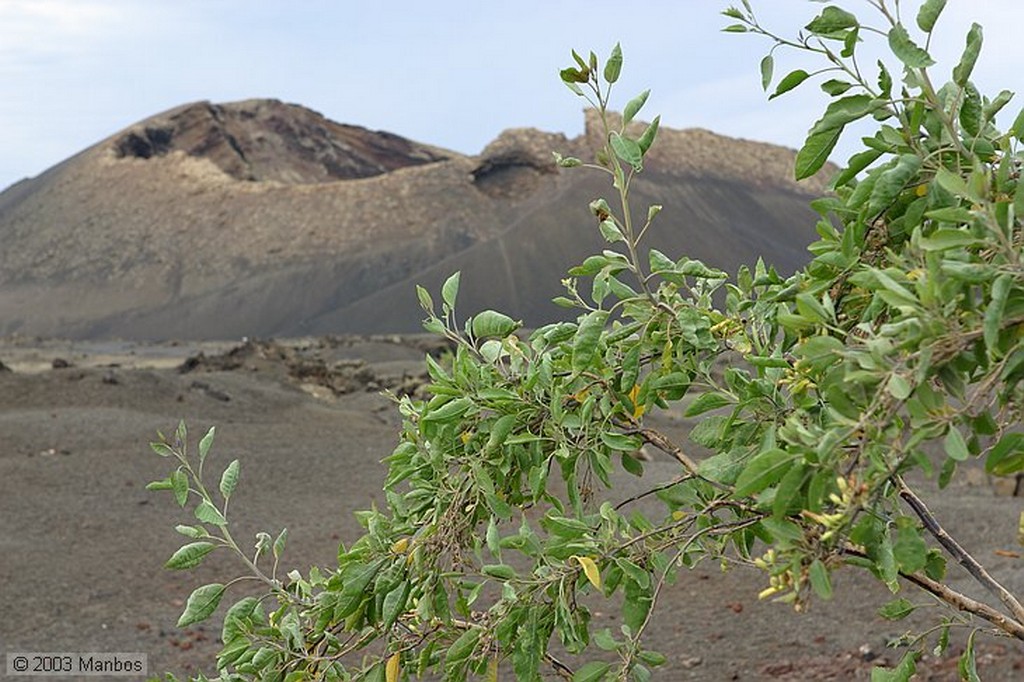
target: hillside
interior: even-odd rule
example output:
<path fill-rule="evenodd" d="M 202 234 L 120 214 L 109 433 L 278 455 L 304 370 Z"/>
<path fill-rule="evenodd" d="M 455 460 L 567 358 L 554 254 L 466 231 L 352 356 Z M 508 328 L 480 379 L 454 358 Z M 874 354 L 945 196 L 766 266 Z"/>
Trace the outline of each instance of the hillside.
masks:
<path fill-rule="evenodd" d="M 468 156 L 383 133 L 335 123 L 308 109 L 271 100 L 251 100 L 229 104 L 195 103 L 160 114 L 116 134 L 30 180 L 20 182 L 0 195 L 0 333 L 80 338 L 185 339 L 290 336 L 313 333 L 409 332 L 420 329 L 414 284 L 436 287 L 453 270 L 463 270 L 461 312 L 494 306 L 535 325 L 565 314 L 550 303 L 567 268 L 602 246 L 586 204 L 611 190 L 600 174 L 582 169 L 560 170 L 552 163 L 551 150 L 588 158 L 600 138 L 589 114 L 585 133 L 576 139 L 530 129 L 507 130 L 477 156 Z M 701 130 L 663 130 L 635 189 L 638 202 L 665 205 L 649 243 L 670 254 L 687 254 L 728 269 L 763 256 L 784 271 L 803 264 L 815 219 L 806 204 L 823 187 L 820 179 L 798 185 L 791 180 L 792 150 L 726 138 Z"/>

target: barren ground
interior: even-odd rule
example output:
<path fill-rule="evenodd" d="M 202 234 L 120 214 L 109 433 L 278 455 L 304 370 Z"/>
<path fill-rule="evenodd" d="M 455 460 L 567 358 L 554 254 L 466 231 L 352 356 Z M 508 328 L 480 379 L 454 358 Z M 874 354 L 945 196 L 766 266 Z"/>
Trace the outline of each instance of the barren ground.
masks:
<path fill-rule="evenodd" d="M 379 461 L 394 446 L 399 418 L 379 388 L 415 384 L 427 346 L 423 339 L 352 338 L 249 345 L 226 355 L 232 344 L 180 345 L 86 344 L 20 339 L 0 340 L 0 360 L 15 371 L 0 371 L 0 558 L 0 644 L 3 651 L 146 652 L 151 674 L 211 672 L 220 624 L 214 621 L 182 631 L 174 627 L 188 593 L 197 585 L 230 577 L 236 569 L 227 556 L 213 556 L 195 573 L 166 572 L 161 565 L 182 542 L 172 527 L 189 519 L 165 494 L 146 492 L 145 482 L 166 476 L 166 464 L 146 446 L 158 430 L 172 431 L 180 418 L 188 421 L 194 440 L 214 423 L 218 434 L 210 462 L 242 461 L 241 484 L 231 507 L 236 538 L 289 526 L 288 567 L 330 566 L 340 540 L 352 540 L 359 530 L 351 514 L 378 499 L 384 470 Z M 757 601 L 763 577 L 738 569 L 724 574 L 709 564 L 684 575 L 665 592 L 650 644 L 670 659 L 654 676 L 660 680 L 869 680 L 871 666 L 881 659 L 896 661 L 901 654 L 885 646 L 911 624 L 882 621 L 875 612 L 891 596 L 882 587 L 848 571 L 837 574 L 835 600 L 814 603 L 808 614 L 797 614 L 785 606 Z M 980 471 L 970 471 L 943 496 L 927 491 L 934 512 L 995 574 L 1019 594 L 1024 593 L 1024 563 L 1005 553 L 1017 550 L 1015 532 L 1023 500 L 1005 495 L 1005 483 L 989 481 Z M 983 680 L 1024 679 L 1024 647 L 1014 641 L 985 638 L 978 656 Z M 958 643 L 944 660 L 925 660 L 921 680 L 955 680 Z M 658 461 L 646 467 L 652 481 L 674 474 L 673 463 Z M 184 374 L 176 367 L 202 349 L 206 359 Z M 954 585 L 978 594 L 954 567 Z M 682 431 L 686 424 L 666 416 L 663 428 Z M 623 481 L 623 498 L 645 482 Z M 926 597 L 906 592 L 916 602 Z"/>

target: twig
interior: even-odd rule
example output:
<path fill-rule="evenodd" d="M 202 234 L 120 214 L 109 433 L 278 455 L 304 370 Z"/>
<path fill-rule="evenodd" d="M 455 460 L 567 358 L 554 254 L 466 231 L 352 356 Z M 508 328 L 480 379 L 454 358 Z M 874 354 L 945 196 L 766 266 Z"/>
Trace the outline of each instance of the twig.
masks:
<path fill-rule="evenodd" d="M 700 475 L 698 471 L 698 465 L 678 446 L 669 440 L 664 434 L 649 428 L 637 428 L 626 433 L 635 433 L 642 436 L 646 442 L 656 447 L 660 450 L 670 455 L 675 459 L 692 475 L 723 491 L 731 491 L 730 487 Z"/>
<path fill-rule="evenodd" d="M 947 533 L 924 503 L 906 484 L 902 477 L 896 477 L 900 495 L 922 521 L 925 527 L 935 538 L 974 578 L 999 599 L 1012 615 L 1018 627 L 1024 635 L 1024 607 L 1016 598 L 988 573 L 986 569 L 951 536 Z M 1022 635 L 1015 635 L 1023 639 Z"/>
<path fill-rule="evenodd" d="M 549 653 L 545 652 L 544 658 L 560 677 L 567 680 L 572 680 L 574 674 L 573 670 Z"/>

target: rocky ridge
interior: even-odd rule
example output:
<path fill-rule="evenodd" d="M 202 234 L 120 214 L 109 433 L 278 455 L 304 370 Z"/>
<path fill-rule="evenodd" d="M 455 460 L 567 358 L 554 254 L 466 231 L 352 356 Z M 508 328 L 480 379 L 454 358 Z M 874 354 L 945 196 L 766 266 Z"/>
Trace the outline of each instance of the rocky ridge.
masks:
<path fill-rule="evenodd" d="M 575 139 L 527 128 L 506 131 L 475 157 L 332 121 L 305 108 L 267 99 L 229 104 L 197 103 L 180 107 L 129 127 L 40 175 L 0 194 L 0 332 L 90 338 L 156 339 L 417 331 L 420 317 L 414 305 L 413 283 L 433 284 L 454 270 L 484 270 L 482 280 L 465 279 L 469 307 L 500 307 L 534 325 L 558 313 L 549 303 L 566 268 L 601 245 L 585 206 L 607 188 L 594 172 L 556 168 L 551 151 L 590 159 L 601 137 L 594 112 L 586 112 L 586 132 Z M 638 199 L 667 205 L 651 244 L 668 253 L 686 253 L 729 269 L 762 255 L 785 271 L 801 265 L 815 218 L 806 203 L 824 187 L 821 178 L 798 184 L 791 180 L 793 151 L 769 145 L 732 140 L 703 131 L 663 129 L 636 186 Z M 487 275 L 499 263 L 500 285 Z M 692 233 L 681 242 L 676 236 L 686 228 Z"/>

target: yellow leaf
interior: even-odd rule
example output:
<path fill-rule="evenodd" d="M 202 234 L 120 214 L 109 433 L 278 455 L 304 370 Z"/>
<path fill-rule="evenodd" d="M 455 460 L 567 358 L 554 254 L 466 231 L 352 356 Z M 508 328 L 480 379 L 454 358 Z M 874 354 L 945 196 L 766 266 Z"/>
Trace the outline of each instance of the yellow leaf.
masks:
<path fill-rule="evenodd" d="M 400 554 L 404 554 L 408 548 L 409 542 L 409 538 L 401 538 L 392 545 L 391 549 L 393 553 Z"/>
<path fill-rule="evenodd" d="M 489 660 L 485 678 L 486 682 L 498 682 L 498 668 L 499 660 L 496 655 Z"/>
<path fill-rule="evenodd" d="M 629 397 L 631 401 L 634 405 L 633 418 L 638 419 L 645 413 L 645 406 L 641 404 L 637 404 L 637 399 L 640 389 L 640 384 L 635 384 L 633 388 L 630 390 Z"/>
<path fill-rule="evenodd" d="M 460 438 L 463 444 L 467 444 L 472 437 L 472 433 L 469 431 L 465 431 L 460 434 Z"/>
<path fill-rule="evenodd" d="M 597 565 L 593 559 L 585 556 L 573 555 L 570 559 L 575 559 L 581 566 L 589 582 L 597 589 L 601 589 L 601 579 L 600 572 Z"/>
<path fill-rule="evenodd" d="M 386 664 L 386 682 L 398 682 L 400 671 L 400 654 L 396 651 L 388 660 Z"/>
<path fill-rule="evenodd" d="M 925 196 L 928 191 L 928 184 L 920 184 L 915 188 L 915 192 L 916 196 L 921 197 Z"/>

